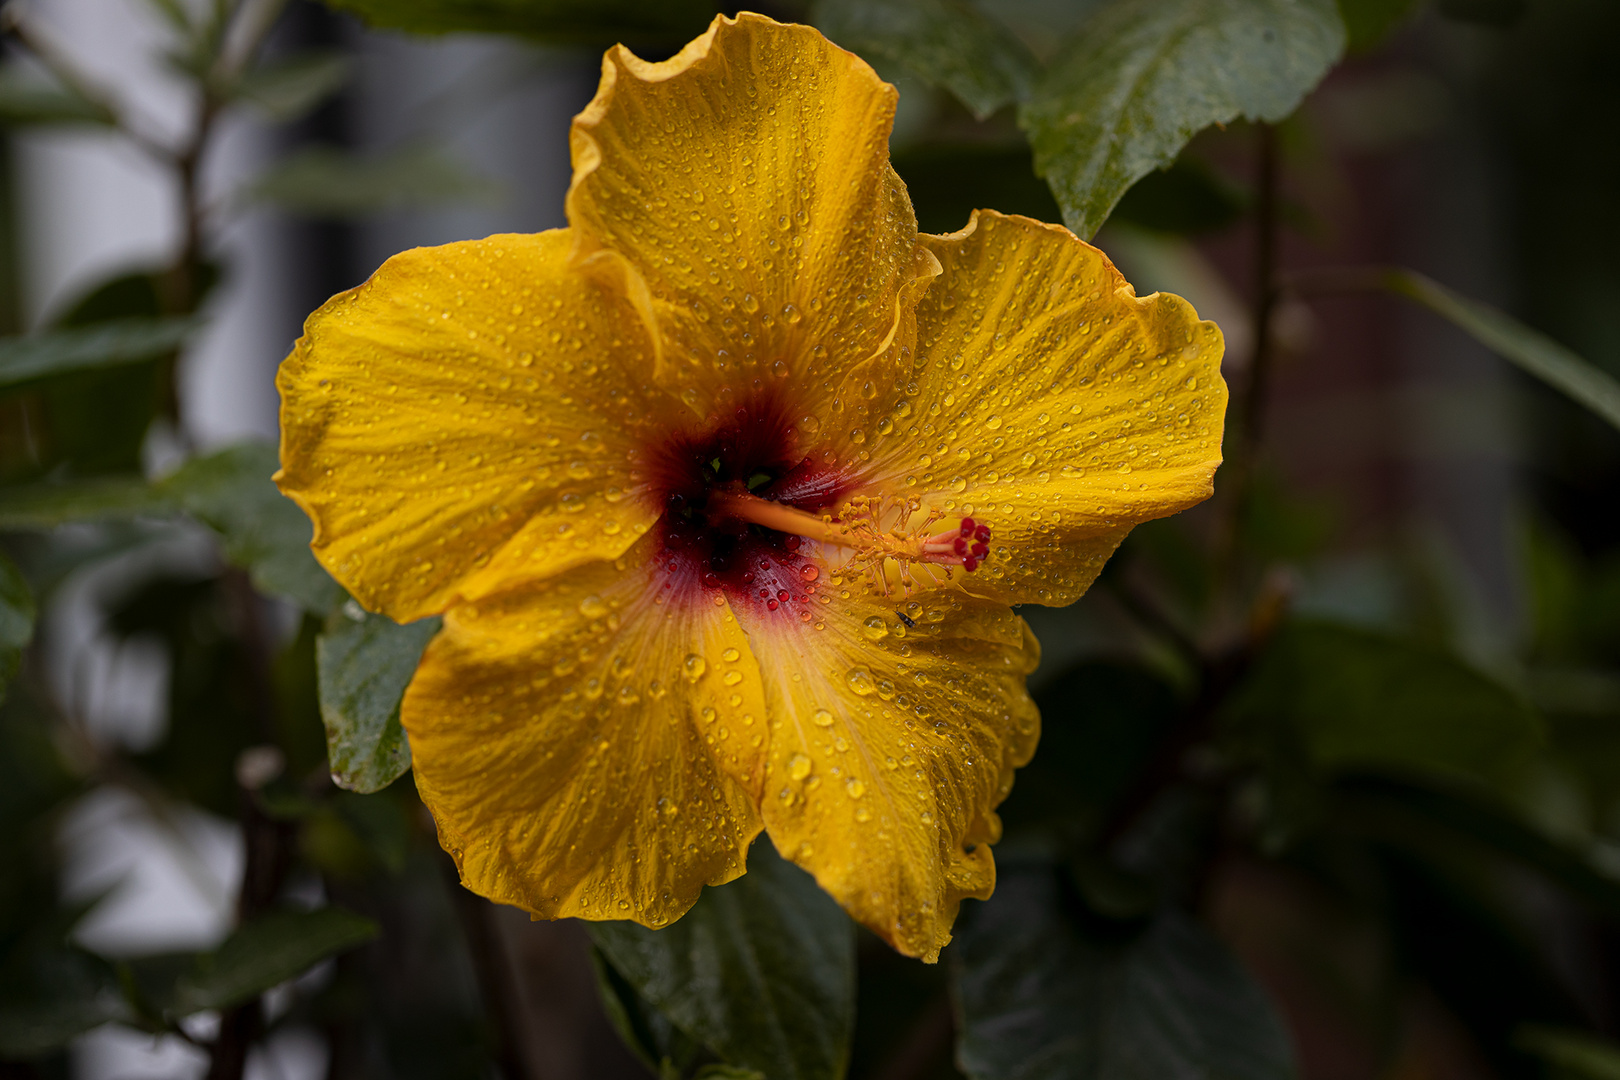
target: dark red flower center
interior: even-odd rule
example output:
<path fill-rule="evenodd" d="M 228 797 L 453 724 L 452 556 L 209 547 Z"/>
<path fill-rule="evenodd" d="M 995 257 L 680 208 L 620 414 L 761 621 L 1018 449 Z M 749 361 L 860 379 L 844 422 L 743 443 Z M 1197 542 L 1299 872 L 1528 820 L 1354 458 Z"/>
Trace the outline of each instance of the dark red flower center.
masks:
<path fill-rule="evenodd" d="M 721 589 L 734 606 L 751 603 L 768 611 L 795 610 L 807 621 L 812 617 L 808 604 L 818 587 L 822 569 L 800 554 L 801 537 L 747 521 L 719 506 L 716 495 L 745 493 L 803 511 L 816 512 L 838 503 L 854 489 L 853 477 L 835 463 L 805 452 L 786 408 L 775 398 L 763 398 L 736 410 L 733 416 L 698 435 L 677 434 L 651 451 L 652 480 L 665 505 L 658 527 L 665 589 L 685 595 Z"/>

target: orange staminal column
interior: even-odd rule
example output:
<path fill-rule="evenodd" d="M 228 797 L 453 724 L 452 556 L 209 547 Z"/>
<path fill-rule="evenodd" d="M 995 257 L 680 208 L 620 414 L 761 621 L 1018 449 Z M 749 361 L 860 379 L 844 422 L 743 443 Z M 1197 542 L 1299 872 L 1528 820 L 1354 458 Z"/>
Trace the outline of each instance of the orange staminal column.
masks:
<path fill-rule="evenodd" d="M 909 535 L 901 531 L 910 509 L 903 510 L 897 528 L 883 529 L 879 514 L 868 508 L 859 508 L 846 519 L 836 519 L 739 491 L 716 491 L 709 494 L 707 511 L 722 514 L 770 529 L 825 543 L 855 549 L 858 558 L 893 558 L 902 563 L 922 562 L 948 566 L 957 565 L 971 573 L 989 556 L 990 528 L 965 516 L 955 528 L 925 536 Z M 937 519 L 937 514 L 930 514 L 929 523 Z"/>

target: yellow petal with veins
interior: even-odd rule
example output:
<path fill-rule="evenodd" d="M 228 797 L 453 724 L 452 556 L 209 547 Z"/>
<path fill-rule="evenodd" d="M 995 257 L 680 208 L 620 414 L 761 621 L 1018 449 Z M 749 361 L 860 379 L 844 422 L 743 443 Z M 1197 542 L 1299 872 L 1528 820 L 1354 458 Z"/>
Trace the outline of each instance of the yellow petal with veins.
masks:
<path fill-rule="evenodd" d="M 924 506 L 970 516 L 992 528 L 991 557 L 979 571 L 957 576 L 964 589 L 1011 603 L 1067 604 L 1080 597 L 1132 525 L 1177 512 L 1208 498 L 1219 463 L 1227 392 L 1220 373 L 1222 334 L 1180 298 L 1163 292 L 1140 298 L 1102 253 L 1061 227 L 980 210 L 964 231 L 926 239 L 944 268 L 918 306 L 916 393 L 898 396 L 877 430 L 887 437 L 872 447 L 871 487 L 918 497 Z"/>
<path fill-rule="evenodd" d="M 606 54 L 598 94 L 573 123 L 571 142 L 575 174 L 566 205 L 582 259 L 606 250 L 632 264 L 646 285 L 646 302 L 663 335 L 659 375 L 700 416 L 729 414 L 731 405 L 760 388 L 789 381 L 815 390 L 805 397 L 813 428 L 831 422 L 833 391 L 849 369 L 887 355 L 901 329 L 900 317 L 939 269 L 933 255 L 919 242 L 908 194 L 888 162 L 888 139 L 898 95 L 863 62 L 805 26 L 786 26 L 746 12 L 734 19 L 718 16 L 707 32 L 664 63 L 645 63 L 620 45 Z"/>
<path fill-rule="evenodd" d="M 1038 738 L 1039 714 L 1024 690 L 1025 677 L 1038 663 L 1038 648 L 1026 625 L 1004 605 L 948 591 L 885 597 L 836 574 L 819 595 L 827 599 L 808 624 L 754 607 L 739 611 L 764 677 L 772 728 L 761 808 L 768 832 L 781 853 L 811 872 L 850 914 L 908 955 L 933 961 L 947 942 L 961 898 L 988 898 L 996 880 L 989 845 L 1000 837 L 995 808 L 1011 789 L 1013 770 L 1027 762 Z"/>
<path fill-rule="evenodd" d="M 280 486 L 315 521 L 314 551 L 324 566 L 367 607 L 404 622 L 589 560 L 618 557 L 656 518 L 636 475 L 636 456 L 648 435 L 684 411 L 661 391 L 644 388 L 653 345 L 619 286 L 570 267 L 571 237 L 559 230 L 535 235 L 511 235 L 404 252 L 388 260 L 368 282 L 332 299 L 307 320 L 304 335 L 278 372 L 282 430 Z"/>
<path fill-rule="evenodd" d="M 743 874 L 746 848 L 761 828 L 757 810 L 768 728 L 759 670 L 730 608 L 693 588 L 697 602 L 676 602 L 650 536 L 615 563 L 595 562 L 543 585 L 450 610 L 408 690 L 400 714 L 412 746 L 416 783 L 469 889 L 545 918 L 630 919 L 652 927 L 668 924 L 691 906 L 704 884 L 719 884 Z"/>

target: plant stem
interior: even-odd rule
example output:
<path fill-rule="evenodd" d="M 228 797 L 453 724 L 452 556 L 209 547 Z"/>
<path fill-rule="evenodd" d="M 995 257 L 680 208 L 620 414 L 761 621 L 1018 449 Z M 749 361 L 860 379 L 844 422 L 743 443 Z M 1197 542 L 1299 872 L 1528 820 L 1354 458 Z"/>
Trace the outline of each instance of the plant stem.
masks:
<path fill-rule="evenodd" d="M 205 89 L 194 129 L 186 144 L 174 157 L 174 166 L 179 193 L 182 228 L 181 241 L 169 274 L 169 285 L 166 305 L 173 314 L 187 314 L 194 311 L 200 301 L 200 283 L 204 241 L 204 214 L 200 191 L 200 166 L 209 144 L 218 110 L 218 101 Z"/>
<path fill-rule="evenodd" d="M 1098 582 L 1141 627 L 1160 636 L 1180 653 L 1185 661 L 1201 671 L 1208 661 L 1197 641 L 1146 592 L 1125 578 L 1124 567 L 1104 575 Z"/>
<path fill-rule="evenodd" d="M 1097 848 L 1105 852 L 1126 835 L 1164 790 L 1183 778 L 1188 752 L 1211 734 L 1221 706 L 1229 693 L 1247 670 L 1253 658 L 1253 647 L 1247 642 L 1238 648 L 1207 660 L 1201 673 L 1196 694 L 1176 723 L 1164 736 L 1152 758 L 1131 787 L 1112 809 L 1098 835 Z"/>
<path fill-rule="evenodd" d="M 241 788 L 241 820 L 245 850 L 241 883 L 237 901 L 237 922 L 247 922 L 269 910 L 276 901 L 291 861 L 292 837 L 289 825 L 269 818 L 260 806 L 252 779 L 239 773 Z M 270 673 L 270 641 L 263 621 L 262 602 L 244 571 L 234 568 L 226 572 L 225 585 L 233 604 L 245 655 L 245 679 L 252 702 L 258 737 L 271 746 L 276 742 L 275 688 Z M 262 1009 L 258 998 L 223 1013 L 219 1032 L 212 1046 L 207 1080 L 242 1080 L 248 1051 L 262 1028 Z"/>
<path fill-rule="evenodd" d="M 131 119 L 128 108 L 121 104 L 92 78 L 84 73 L 46 29 L 35 24 L 33 19 L 25 15 L 20 5 L 14 0 L 0 8 L 0 34 L 10 36 L 30 52 L 59 81 L 73 93 L 100 111 L 103 120 L 115 126 L 141 150 L 164 165 L 172 163 L 175 155 L 170 148 L 146 133 L 144 125 L 137 125 Z"/>
<path fill-rule="evenodd" d="M 206 76 L 199 83 L 201 94 L 196 122 L 186 143 L 172 156 L 180 192 L 183 236 L 174 267 L 170 304 L 176 313 L 190 313 L 200 301 L 198 285 L 203 258 L 205 209 L 200 192 L 200 169 L 221 111 L 229 101 L 233 87 L 257 55 L 285 7 L 287 0 L 241 0 L 230 18 L 230 24 L 222 36 L 220 49 Z"/>

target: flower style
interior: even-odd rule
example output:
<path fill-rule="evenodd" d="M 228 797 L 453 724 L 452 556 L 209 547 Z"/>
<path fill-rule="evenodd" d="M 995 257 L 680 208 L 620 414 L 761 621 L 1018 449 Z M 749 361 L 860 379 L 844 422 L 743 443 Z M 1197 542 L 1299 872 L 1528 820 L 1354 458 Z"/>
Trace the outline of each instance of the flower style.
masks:
<path fill-rule="evenodd" d="M 469 889 L 544 917 L 674 921 L 711 885 L 742 875 L 747 847 L 762 829 L 852 914 L 908 955 L 937 958 L 962 898 L 991 894 L 998 805 L 1036 746 L 1039 717 L 1024 688 L 1039 647 L 1010 604 L 1067 604 L 1080 597 L 1131 526 L 1204 500 L 1218 462 L 1225 402 L 1219 331 L 1174 295 L 1138 297 L 1103 255 L 1062 228 L 984 211 L 951 236 L 919 235 L 904 185 L 887 162 L 896 91 L 812 29 L 744 15 L 720 19 L 670 61 L 649 64 L 619 46 L 605 56 L 599 93 L 574 121 L 567 229 L 406 251 L 315 313 L 282 371 L 282 489 L 313 518 L 318 559 L 366 607 L 401 621 L 445 615 L 401 706 L 420 792 Z"/>

